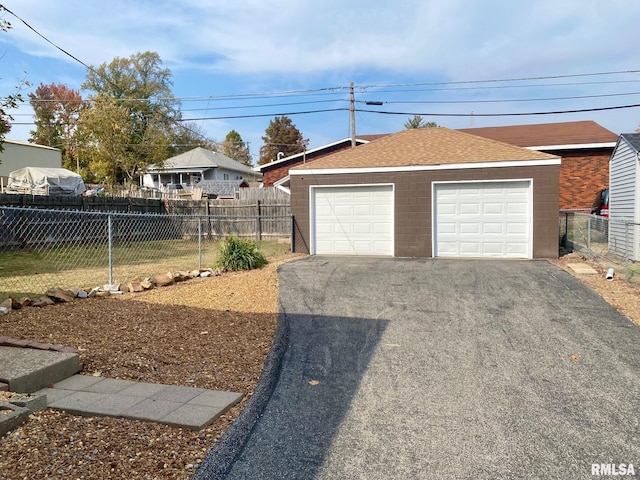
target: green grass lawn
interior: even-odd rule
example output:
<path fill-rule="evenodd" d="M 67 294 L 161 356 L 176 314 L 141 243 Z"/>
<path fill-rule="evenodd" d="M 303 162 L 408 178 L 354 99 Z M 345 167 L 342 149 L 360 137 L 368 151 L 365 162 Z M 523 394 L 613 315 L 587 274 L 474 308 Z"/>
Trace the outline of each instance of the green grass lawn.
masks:
<path fill-rule="evenodd" d="M 0 302 L 8 297 L 39 296 L 52 287 L 70 288 L 74 286 L 91 287 L 103 285 L 109 283 L 109 253 L 107 244 L 94 244 L 86 246 L 68 246 L 33 252 L 0 253 Z M 113 275 L 112 282 L 125 284 L 135 277 L 146 277 L 161 273 L 198 269 L 199 265 L 198 242 L 189 240 L 165 240 L 157 241 L 118 243 L 113 245 L 112 254 Z M 219 241 L 203 241 L 202 246 L 202 267 L 213 267 L 218 257 L 219 249 Z M 257 246 L 267 258 L 282 254 L 290 250 L 290 244 L 271 241 L 260 241 Z"/>

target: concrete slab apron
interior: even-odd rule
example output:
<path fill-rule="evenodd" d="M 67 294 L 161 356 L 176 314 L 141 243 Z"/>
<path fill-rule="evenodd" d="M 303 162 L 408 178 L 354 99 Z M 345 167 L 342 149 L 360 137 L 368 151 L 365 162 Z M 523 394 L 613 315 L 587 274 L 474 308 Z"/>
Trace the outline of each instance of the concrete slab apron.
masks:
<path fill-rule="evenodd" d="M 38 393 L 47 393 L 48 407 L 80 415 L 92 415 L 113 416 L 145 421 L 149 421 L 196 430 L 200 430 L 210 424 L 231 407 L 240 401 L 242 394 L 233 392 L 215 391 L 198 388 L 136 382 L 132 381 L 80 375 L 75 375 L 56 384 L 54 388 L 43 389 Z"/>
<path fill-rule="evenodd" d="M 328 258 L 314 257 L 280 267 L 281 304 L 291 325 L 291 344 L 284 359 L 280 380 L 262 416 L 227 478 L 405 479 L 410 478 L 458 479 L 463 478 L 591 478 L 592 463 L 634 463 L 640 471 L 640 423 L 637 408 L 640 391 L 640 330 L 572 276 L 545 261 L 479 261 Z M 344 341 L 351 333 L 363 335 L 350 319 L 359 324 L 385 322 L 369 340 Z M 333 333 L 307 327 L 305 321 L 320 326 L 332 322 Z M 346 370 L 340 355 L 353 356 L 355 362 Z M 342 341 L 342 351 L 331 346 Z"/>

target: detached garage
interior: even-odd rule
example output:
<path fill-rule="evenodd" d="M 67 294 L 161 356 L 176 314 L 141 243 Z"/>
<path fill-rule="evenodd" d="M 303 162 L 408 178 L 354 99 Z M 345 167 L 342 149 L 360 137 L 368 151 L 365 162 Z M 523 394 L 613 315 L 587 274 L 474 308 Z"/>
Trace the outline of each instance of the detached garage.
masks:
<path fill-rule="evenodd" d="M 291 207 L 296 226 L 295 251 L 313 254 L 372 255 L 405 257 L 532 258 L 549 258 L 558 256 L 557 220 L 560 158 L 555 156 L 510 145 L 443 128 L 405 130 L 349 150 L 344 150 L 291 170 Z"/>

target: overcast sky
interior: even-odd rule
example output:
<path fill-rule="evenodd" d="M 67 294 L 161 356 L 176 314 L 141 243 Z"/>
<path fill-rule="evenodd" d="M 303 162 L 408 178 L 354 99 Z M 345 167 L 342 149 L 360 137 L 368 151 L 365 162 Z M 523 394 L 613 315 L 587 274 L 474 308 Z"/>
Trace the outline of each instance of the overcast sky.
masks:
<path fill-rule="evenodd" d="M 594 120 L 617 134 L 636 131 L 640 122 L 640 107 L 553 115 L 489 116 L 482 115 L 564 111 L 640 104 L 640 51 L 638 30 L 640 3 L 636 0 L 409 0 L 400 1 L 339 0 L 111 0 L 107 2 L 80 0 L 3 0 L 3 4 L 45 37 L 85 63 L 94 66 L 143 51 L 156 51 L 173 74 L 173 94 L 182 100 L 183 115 L 196 121 L 214 140 L 221 141 L 232 128 L 239 132 L 256 156 L 266 127 L 274 115 L 288 113 L 312 148 L 350 136 L 348 110 L 299 114 L 295 112 L 348 108 L 349 82 L 355 82 L 357 134 L 386 133 L 401 130 L 410 113 L 424 113 L 427 120 L 452 128 L 584 120 Z M 25 77 L 32 85 L 27 94 L 40 84 L 61 83 L 78 90 L 85 78 L 86 68 L 54 47 L 6 11 L 0 14 L 15 27 L 0 36 L 0 97 L 12 93 L 17 82 Z M 6 138 L 26 141 L 31 126 L 16 125 Z M 30 109 L 23 107 L 14 118 L 17 123 L 31 122 Z M 456 83 L 529 78 L 510 82 Z M 266 115 L 252 118 L 215 118 L 211 117 Z M 582 75 L 620 71 L 632 73 L 601 75 Z M 365 101 L 384 102 L 382 106 L 365 105 Z M 387 115 L 363 110 L 401 113 Z"/>

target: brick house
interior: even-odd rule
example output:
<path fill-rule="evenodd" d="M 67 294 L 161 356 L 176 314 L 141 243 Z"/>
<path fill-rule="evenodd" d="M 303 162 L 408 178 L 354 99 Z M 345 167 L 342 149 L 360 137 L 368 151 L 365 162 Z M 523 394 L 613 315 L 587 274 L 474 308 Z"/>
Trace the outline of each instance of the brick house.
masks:
<path fill-rule="evenodd" d="M 609 185 L 609 161 L 618 139 L 617 135 L 593 121 L 569 122 L 495 127 L 459 129 L 459 131 L 494 140 L 562 157 L 560 172 L 560 192 L 559 205 L 560 209 L 590 209 L 596 193 L 601 189 Z"/>

